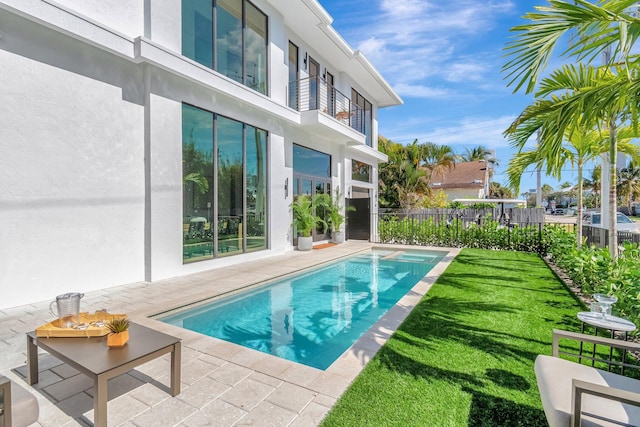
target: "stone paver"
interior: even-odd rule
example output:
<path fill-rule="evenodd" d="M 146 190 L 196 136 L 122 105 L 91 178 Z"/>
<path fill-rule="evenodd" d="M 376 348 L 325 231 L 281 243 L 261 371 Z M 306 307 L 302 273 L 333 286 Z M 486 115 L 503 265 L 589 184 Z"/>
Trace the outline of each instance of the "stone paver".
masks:
<path fill-rule="evenodd" d="M 224 267 L 179 278 L 149 283 L 135 283 L 87 293 L 82 302 L 82 309 L 88 311 L 105 308 L 113 312 L 125 312 L 136 322 L 182 338 L 182 363 L 181 394 L 172 398 L 167 392 L 170 380 L 170 359 L 168 355 L 144 364 L 126 374 L 109 381 L 108 425 L 121 427 L 174 426 L 194 427 L 203 426 L 283 426 L 308 427 L 318 425 L 356 376 L 402 321 L 445 266 L 440 264 L 375 325 L 347 352 L 325 371 L 292 362 L 157 321 L 149 316 L 183 305 L 249 286 L 255 281 L 280 276 L 367 249 L 373 245 L 362 242 L 349 242 L 332 248 L 302 253 L 297 251 L 236 266 Z M 48 308 L 50 301 L 40 301 L 25 306 L 0 310 L 0 373 L 18 382 L 37 397 L 40 405 L 40 418 L 33 427 L 88 427 L 93 421 L 93 383 L 89 378 L 45 352 L 39 351 L 39 383 L 31 387 L 26 384 L 26 342 L 25 333 L 51 320 Z M 459 251 L 453 250 L 448 258 L 452 259 Z"/>

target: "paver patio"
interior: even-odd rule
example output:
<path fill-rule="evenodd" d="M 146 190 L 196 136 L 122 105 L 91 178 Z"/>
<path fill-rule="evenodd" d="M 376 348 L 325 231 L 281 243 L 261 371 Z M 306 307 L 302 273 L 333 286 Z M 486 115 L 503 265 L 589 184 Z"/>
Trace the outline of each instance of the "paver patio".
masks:
<path fill-rule="evenodd" d="M 351 241 L 338 246 L 309 252 L 294 251 L 287 254 L 154 283 L 136 283 L 87 293 L 81 303 L 81 310 L 90 312 L 103 307 L 114 313 L 126 313 L 138 323 L 180 337 L 182 341 L 182 368 L 181 393 L 174 398 L 155 385 L 169 386 L 170 377 L 169 356 L 149 362 L 109 382 L 108 422 L 110 426 L 316 426 L 365 365 L 389 337 L 459 251 L 455 249 L 338 360 L 326 372 L 160 322 L 146 316 L 185 304 L 229 292 L 368 249 L 374 245 Z M 0 311 L 0 372 L 35 394 L 40 404 L 40 416 L 37 425 L 47 427 L 91 425 L 93 420 L 93 400 L 91 379 L 46 353 L 40 353 L 40 382 L 31 387 L 26 384 L 26 333 L 51 320 L 48 300 Z"/>

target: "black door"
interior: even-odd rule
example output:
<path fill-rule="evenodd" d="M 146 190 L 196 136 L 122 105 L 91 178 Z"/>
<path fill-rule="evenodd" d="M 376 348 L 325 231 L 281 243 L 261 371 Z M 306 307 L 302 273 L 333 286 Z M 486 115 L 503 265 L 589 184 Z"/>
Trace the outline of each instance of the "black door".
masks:
<path fill-rule="evenodd" d="M 355 210 L 347 210 L 346 233 L 346 239 L 363 240 L 370 240 L 370 198 L 358 198 L 356 199 L 346 199 L 346 206 L 353 206 Z"/>

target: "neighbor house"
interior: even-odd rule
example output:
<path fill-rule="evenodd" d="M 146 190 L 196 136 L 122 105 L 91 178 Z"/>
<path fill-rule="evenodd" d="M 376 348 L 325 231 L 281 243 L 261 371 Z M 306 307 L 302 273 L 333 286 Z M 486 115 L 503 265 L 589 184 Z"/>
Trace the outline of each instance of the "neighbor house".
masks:
<path fill-rule="evenodd" d="M 489 181 L 490 175 L 486 160 L 481 161 L 463 162 L 458 162 L 450 169 L 446 169 L 434 174 L 431 178 L 430 187 L 434 192 L 441 190 L 446 194 L 449 201 L 458 198 L 476 198 L 483 199 L 489 197 Z"/>
<path fill-rule="evenodd" d="M 337 193 L 356 206 L 363 221 L 352 221 L 346 236 L 366 238 L 370 230 L 369 211 L 377 209 L 377 166 L 387 158 L 377 150 L 378 110 L 403 102 L 360 51 L 354 51 L 331 26 L 332 19 L 316 0 L 0 0 L 0 71 L 3 95 L 0 107 L 0 146 L 2 150 L 0 208 L 0 309 L 47 299 L 68 291 L 87 291 L 127 283 L 165 279 L 292 251 L 296 244 L 291 225 L 291 204 L 296 194 Z M 315 230 L 315 241 L 327 240 L 324 230 Z"/>

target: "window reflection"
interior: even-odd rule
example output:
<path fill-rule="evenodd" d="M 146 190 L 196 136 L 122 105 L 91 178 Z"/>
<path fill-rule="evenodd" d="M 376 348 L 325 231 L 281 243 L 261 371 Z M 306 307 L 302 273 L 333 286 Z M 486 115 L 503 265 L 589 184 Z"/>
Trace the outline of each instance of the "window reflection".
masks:
<path fill-rule="evenodd" d="M 183 55 L 211 68 L 236 81 L 242 83 L 263 94 L 267 94 L 267 67 L 268 17 L 247 0 L 182 0 L 182 51 Z"/>
<path fill-rule="evenodd" d="M 243 219 L 243 198 L 242 194 L 243 166 L 243 124 L 233 120 L 218 116 L 217 127 L 218 205 L 218 252 L 223 255 L 242 251 Z"/>
<path fill-rule="evenodd" d="M 211 2 L 196 0 L 182 0 L 182 54 L 208 67 L 213 68 L 213 10 Z"/>
<path fill-rule="evenodd" d="M 183 229 L 183 259 L 184 263 L 267 248 L 267 131 L 190 106 L 183 104 L 183 210 L 184 214 Z M 216 155 L 215 163 L 216 179 L 213 179 L 214 163 L 214 146 Z"/>
<path fill-rule="evenodd" d="M 266 16 L 250 3 L 246 2 L 245 56 L 245 84 L 248 86 L 261 93 L 266 94 L 266 81 L 267 77 L 266 66 L 267 44 L 267 20 Z"/>
<path fill-rule="evenodd" d="M 352 179 L 355 180 L 365 182 L 371 182 L 371 165 L 356 160 L 352 160 Z"/>
<path fill-rule="evenodd" d="M 217 0 L 216 17 L 216 45 L 217 53 L 216 58 L 217 62 L 216 69 L 221 73 L 234 80 L 243 82 L 242 65 L 242 0 Z"/>
<path fill-rule="evenodd" d="M 184 104 L 183 109 L 183 234 L 184 241 L 183 254 L 184 259 L 199 258 L 211 258 L 213 254 L 213 236 L 211 228 L 212 217 L 213 151 L 213 116 L 209 113 Z"/>
<path fill-rule="evenodd" d="M 293 157 L 294 169 L 296 173 L 322 177 L 331 177 L 331 156 L 327 154 L 294 144 L 293 149 Z"/>
<path fill-rule="evenodd" d="M 248 251 L 266 249 L 266 232 L 267 216 L 266 181 L 267 177 L 266 172 L 267 168 L 266 161 L 266 131 L 250 126 L 246 126 L 246 171 L 247 189 L 246 194 L 247 218 L 246 239 Z"/>

